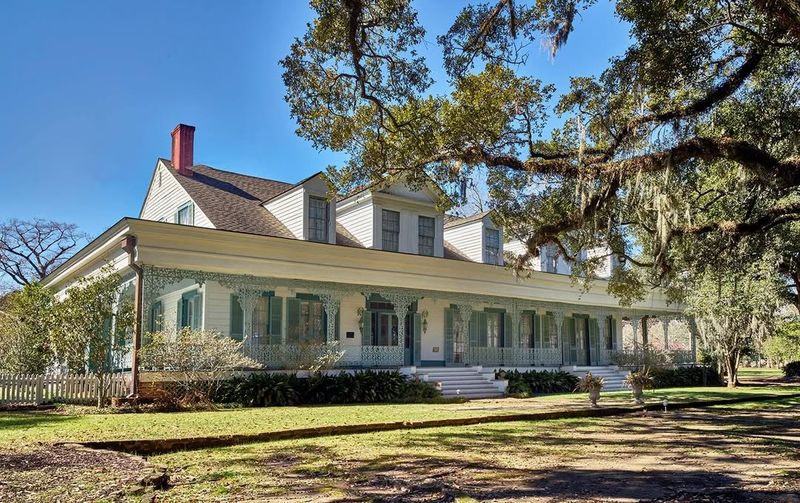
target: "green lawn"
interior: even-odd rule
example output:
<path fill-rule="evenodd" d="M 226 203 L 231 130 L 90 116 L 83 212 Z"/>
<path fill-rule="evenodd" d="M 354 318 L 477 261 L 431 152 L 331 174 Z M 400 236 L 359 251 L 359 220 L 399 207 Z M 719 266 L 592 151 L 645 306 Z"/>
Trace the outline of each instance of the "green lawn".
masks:
<path fill-rule="evenodd" d="M 405 501 L 450 500 L 467 502 L 500 499 L 505 500 L 648 499 L 683 499 L 680 490 L 698 491 L 711 500 L 740 501 L 744 490 L 757 501 L 765 494 L 780 501 L 800 488 L 799 455 L 794 442 L 783 440 L 799 433 L 794 417 L 800 409 L 800 398 L 773 402 L 769 411 L 755 411 L 746 405 L 733 405 L 711 411 L 701 409 L 640 417 L 577 419 L 535 422 L 516 422 L 425 430 L 400 431 L 255 444 L 154 456 L 150 461 L 168 468 L 177 486 L 159 495 L 162 501 L 190 501 L 226 498 L 231 500 L 320 501 L 394 499 Z"/>
<path fill-rule="evenodd" d="M 743 367 L 738 369 L 738 376 L 740 380 L 757 379 L 762 379 L 766 378 L 779 377 L 783 376 L 782 370 L 778 368 L 757 368 Z"/>
<path fill-rule="evenodd" d="M 165 454 L 142 459 L 108 451 L 49 445 L 53 441 L 123 438 L 157 438 L 256 432 L 316 425 L 411 420 L 505 414 L 586 406 L 586 396 L 573 394 L 526 399 L 480 400 L 463 403 L 287 407 L 153 414 L 0 413 L 0 467 L 4 475 L 0 490 L 0 501 L 150 501 L 139 481 L 165 468 L 172 487 L 153 493 L 157 501 L 361 501 L 365 500 L 440 501 L 528 500 L 533 501 L 604 499 L 649 499 L 688 500 L 684 490 L 698 491 L 711 500 L 738 501 L 742 490 L 755 499 L 783 500 L 800 490 L 799 428 L 800 398 L 787 398 L 702 409 L 689 409 L 614 417 L 502 423 L 289 440 Z M 649 400 L 659 403 L 666 395 L 671 402 L 800 392 L 800 387 L 761 387 L 668 389 L 647 392 Z M 604 393 L 600 404 L 630 403 L 629 392 Z M 90 410 L 71 407 L 68 411 Z"/>
<path fill-rule="evenodd" d="M 76 441 L 135 438 L 164 438 L 253 433 L 317 426 L 452 418 L 521 413 L 586 406 L 586 394 L 567 394 L 524 399 L 482 400 L 459 403 L 361 405 L 284 407 L 234 409 L 200 412 L 123 414 L 119 413 L 90 414 L 48 413 L 0 413 L 0 445 L 23 445 L 35 442 Z M 800 392 L 800 387 L 771 387 L 744 387 L 734 390 L 723 388 L 678 388 L 647 391 L 647 399 L 660 403 L 666 396 L 671 403 L 690 400 L 724 398 L 771 393 Z M 606 405 L 630 404 L 630 392 L 603 393 L 600 403 Z"/>

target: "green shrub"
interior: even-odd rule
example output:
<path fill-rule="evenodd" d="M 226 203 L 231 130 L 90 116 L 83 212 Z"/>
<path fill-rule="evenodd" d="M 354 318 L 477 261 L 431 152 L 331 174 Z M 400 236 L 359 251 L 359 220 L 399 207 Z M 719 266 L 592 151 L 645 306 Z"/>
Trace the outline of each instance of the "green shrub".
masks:
<path fill-rule="evenodd" d="M 723 382 L 722 378 L 714 367 L 702 366 L 691 366 L 693 367 L 663 368 L 656 368 L 650 369 L 650 374 L 653 380 L 655 388 L 709 386 L 722 386 Z"/>
<path fill-rule="evenodd" d="M 506 393 L 510 395 L 520 395 L 524 396 L 536 394 L 563 393 L 572 392 L 575 388 L 578 382 L 578 378 L 568 372 L 560 371 L 553 372 L 549 371 L 537 371 L 533 370 L 524 372 L 512 371 L 505 372 L 505 376 L 508 381 L 508 385 Z"/>
<path fill-rule="evenodd" d="M 409 402 L 427 400 L 437 398 L 440 394 L 433 384 L 409 378 L 397 372 L 377 372 L 369 370 L 351 374 L 325 375 L 317 373 L 308 378 L 300 378 L 293 374 L 275 374 L 259 373 L 227 380 L 222 386 L 215 398 L 220 403 L 239 403 L 245 406 L 255 407 L 309 404 L 381 403 L 394 402 Z"/>
<path fill-rule="evenodd" d="M 786 364 L 783 369 L 784 375 L 787 377 L 800 377 L 800 361 L 793 361 Z"/>

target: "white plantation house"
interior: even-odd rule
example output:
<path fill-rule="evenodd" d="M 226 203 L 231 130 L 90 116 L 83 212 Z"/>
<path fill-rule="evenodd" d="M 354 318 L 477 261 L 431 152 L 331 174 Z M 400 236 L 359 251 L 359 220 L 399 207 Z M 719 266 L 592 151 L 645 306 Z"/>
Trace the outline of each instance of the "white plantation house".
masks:
<path fill-rule="evenodd" d="M 61 292 L 81 276 L 95 274 L 108 263 L 121 274 L 138 310 L 136 346 L 149 331 L 182 326 L 216 330 L 243 342 L 244 350 L 268 369 L 293 369 L 336 340 L 345 354 L 337 364 L 343 368 L 397 368 L 443 382 L 445 392 L 476 396 L 496 393 L 493 370 L 500 368 L 580 368 L 609 366 L 613 352 L 633 348 L 660 333 L 658 344 L 694 356 L 694 339 L 680 323 L 680 310 L 667 304 L 661 291 L 653 290 L 645 302 L 624 309 L 606 292 L 605 280 L 596 281 L 587 293 L 570 284 L 569 265 L 547 249 L 529 278 L 519 279 L 503 266 L 503 253 L 521 249 L 520 242 L 507 242 L 488 212 L 460 219 L 438 211 L 439 188 L 432 185 L 416 191 L 399 180 L 371 186 L 334 201 L 328 199 L 328 185 L 321 173 L 291 184 L 193 164 L 194 127 L 179 124 L 172 133 L 172 160 L 158 159 L 138 218 L 123 218 L 46 278 L 44 284 Z M 608 257 L 607 272 L 617 265 Z M 613 380 L 614 366 L 605 370 Z"/>

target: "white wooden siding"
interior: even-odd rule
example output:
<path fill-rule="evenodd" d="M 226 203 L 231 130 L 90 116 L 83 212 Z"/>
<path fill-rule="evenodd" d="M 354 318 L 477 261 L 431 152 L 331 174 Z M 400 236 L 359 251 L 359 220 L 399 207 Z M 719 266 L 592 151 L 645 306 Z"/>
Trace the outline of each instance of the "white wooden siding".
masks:
<path fill-rule="evenodd" d="M 503 248 L 505 252 L 510 252 L 516 256 L 520 256 L 527 251 L 527 247 L 522 241 L 518 240 L 513 240 L 508 242 L 504 243 Z M 541 252 L 539 256 L 530 258 L 530 266 L 533 270 L 538 271 L 542 271 Z"/>
<path fill-rule="evenodd" d="M 174 223 L 176 210 L 192 200 L 189 195 L 176 179 L 174 175 L 159 162 L 152 179 L 141 213 L 140 218 L 147 220 L 164 221 Z M 195 202 L 194 207 L 194 226 L 213 228 L 215 227 Z"/>
<path fill-rule="evenodd" d="M 298 239 L 303 239 L 305 230 L 304 205 L 304 191 L 302 186 L 298 186 L 264 204 L 265 208 L 269 211 Z"/>
<path fill-rule="evenodd" d="M 440 361 L 444 360 L 444 309 L 450 305 L 449 301 L 439 299 L 423 298 L 418 303 L 418 312 L 427 311 L 427 332 L 423 332 L 421 340 L 421 352 L 420 359 L 426 361 Z M 434 348 L 438 348 L 438 352 L 434 352 Z"/>
<path fill-rule="evenodd" d="M 341 211 L 337 209 L 337 213 L 336 217 L 338 222 L 367 248 L 374 248 L 373 211 L 373 203 L 371 198 L 368 198 L 359 203 Z"/>
<path fill-rule="evenodd" d="M 454 227 L 444 229 L 444 239 L 457 249 L 464 256 L 475 262 L 483 263 L 483 224 L 482 219 L 472 222 Z"/>
<path fill-rule="evenodd" d="M 178 303 L 181 299 L 183 294 L 196 289 L 203 294 L 203 304 L 202 329 L 206 326 L 208 300 L 205 294 L 206 286 L 198 286 L 193 280 L 184 280 L 176 284 L 171 285 L 167 287 L 169 291 L 158 297 L 156 300 L 162 302 L 163 316 L 163 330 L 176 330 L 178 322 Z M 149 315 L 152 305 L 143 307 Z M 147 326 L 143 329 L 147 331 L 151 328 Z"/>
<path fill-rule="evenodd" d="M 590 249 L 586 251 L 586 257 L 589 259 L 599 256 L 603 256 L 602 262 L 601 266 L 597 269 L 597 276 L 601 278 L 609 278 L 616 264 L 616 258 L 610 255 L 609 256 L 610 250 L 608 247 L 595 247 L 597 248 Z"/>

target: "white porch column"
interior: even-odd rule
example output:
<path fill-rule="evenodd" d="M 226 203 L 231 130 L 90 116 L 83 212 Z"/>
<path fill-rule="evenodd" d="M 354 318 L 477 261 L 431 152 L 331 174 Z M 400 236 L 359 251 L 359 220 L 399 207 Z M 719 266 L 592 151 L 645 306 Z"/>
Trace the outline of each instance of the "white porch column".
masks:
<path fill-rule="evenodd" d="M 243 329 L 244 333 L 243 337 L 243 341 L 247 347 L 252 349 L 253 323 L 253 314 L 257 300 L 261 295 L 261 291 L 257 291 L 249 288 L 241 288 L 236 290 L 236 293 L 239 304 L 243 312 Z"/>
<path fill-rule="evenodd" d="M 392 303 L 398 320 L 398 343 L 401 347 L 404 346 L 404 342 L 406 325 L 406 316 L 409 312 L 409 308 L 417 299 L 418 297 L 403 293 L 388 293 L 383 295 L 388 301 Z"/>
<path fill-rule="evenodd" d="M 336 317 L 339 311 L 340 302 L 343 295 L 338 292 L 327 292 L 319 294 L 326 316 L 326 343 L 330 344 L 335 341 L 336 323 Z"/>
<path fill-rule="evenodd" d="M 555 321 L 557 329 L 558 343 L 561 355 L 562 366 L 564 362 L 564 355 L 563 332 L 562 330 L 564 318 L 564 310 L 553 310 L 551 311 Z"/>
<path fill-rule="evenodd" d="M 638 342 L 638 327 L 641 317 L 637 316 L 631 316 L 629 317 L 631 324 L 633 337 L 634 347 L 634 353 L 638 353 L 638 347 L 639 349 Z"/>
<path fill-rule="evenodd" d="M 668 316 L 660 317 L 662 324 L 662 328 L 664 336 L 664 350 L 669 350 L 669 326 L 672 318 Z"/>
<path fill-rule="evenodd" d="M 695 321 L 693 317 L 688 317 L 688 326 L 691 338 L 691 346 L 692 362 L 695 363 L 697 362 L 697 349 L 696 345 L 697 327 Z"/>

